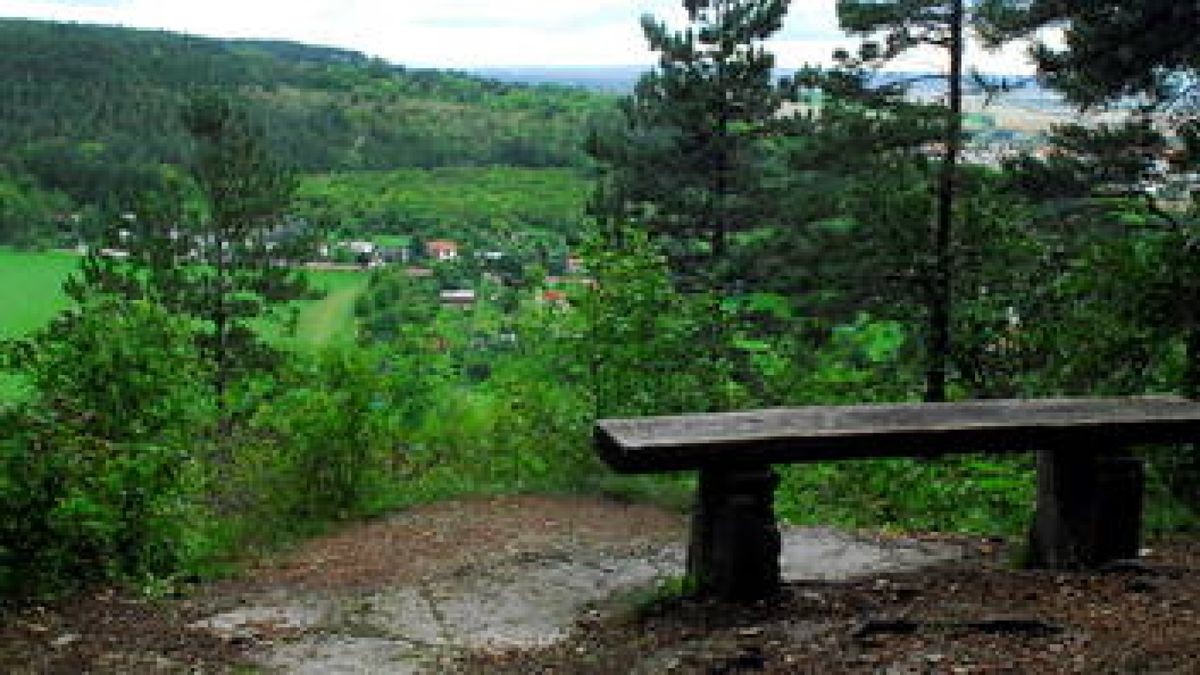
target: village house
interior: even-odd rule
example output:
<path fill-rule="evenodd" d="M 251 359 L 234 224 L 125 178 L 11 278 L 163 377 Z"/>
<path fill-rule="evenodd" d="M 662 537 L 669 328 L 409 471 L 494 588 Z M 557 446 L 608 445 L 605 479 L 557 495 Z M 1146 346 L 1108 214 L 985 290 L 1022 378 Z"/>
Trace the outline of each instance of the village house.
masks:
<path fill-rule="evenodd" d="M 401 264 L 409 262 L 410 257 L 410 253 L 407 247 L 399 246 L 380 246 L 378 250 L 379 256 L 384 263 L 395 264 Z"/>
<path fill-rule="evenodd" d="M 539 304 L 552 306 L 562 308 L 568 307 L 569 303 L 567 295 L 564 291 L 552 289 L 546 289 L 541 292 L 537 299 Z"/>
<path fill-rule="evenodd" d="M 425 246 L 426 254 L 429 258 L 442 262 L 453 260 L 458 257 L 458 243 L 448 240 L 431 240 L 426 242 Z"/>
<path fill-rule="evenodd" d="M 440 304 L 445 307 L 456 307 L 466 309 L 474 306 L 476 299 L 476 292 L 471 289 L 454 289 L 441 291 L 439 295 Z"/>
<path fill-rule="evenodd" d="M 581 274 L 585 272 L 584 262 L 581 257 L 574 255 L 567 255 L 565 262 L 565 274 L 572 275 Z"/>
<path fill-rule="evenodd" d="M 352 241 L 343 243 L 340 245 L 355 256 L 364 255 L 370 256 L 375 254 L 377 247 L 373 242 L 367 241 Z"/>

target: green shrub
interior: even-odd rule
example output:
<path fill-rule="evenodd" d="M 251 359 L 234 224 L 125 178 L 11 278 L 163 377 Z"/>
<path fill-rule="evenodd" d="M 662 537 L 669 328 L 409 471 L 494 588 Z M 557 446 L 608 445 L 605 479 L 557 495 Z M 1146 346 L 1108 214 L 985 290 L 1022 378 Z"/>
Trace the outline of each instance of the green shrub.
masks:
<path fill-rule="evenodd" d="M 0 432 L 0 595 L 19 596 L 40 593 L 91 580 L 174 573 L 197 561 L 205 550 L 205 523 L 199 498 L 202 482 L 193 439 L 210 423 L 211 397 L 195 385 L 201 368 L 188 329 L 153 305 L 95 298 L 33 338 L 7 350 L 11 366 L 35 386 L 35 394 L 29 402 L 4 412 Z"/>
<path fill-rule="evenodd" d="M 781 517 L 794 522 L 813 524 L 836 524 L 855 527 L 884 527 L 922 531 L 961 531 L 988 534 L 1021 534 L 1030 523 L 1037 479 L 1029 457 L 1001 458 L 977 456 L 962 456 L 936 460 L 887 460 L 795 465 L 781 468 L 782 479 L 776 500 Z"/>
<path fill-rule="evenodd" d="M 240 492 L 234 502 L 246 506 L 241 516 L 295 531 L 323 521 L 347 518 L 368 511 L 384 488 L 399 460 L 401 446 L 392 379 L 381 368 L 381 359 L 370 351 L 335 345 L 314 356 L 294 355 L 287 369 L 271 383 L 273 396 L 258 405 L 248 427 L 239 439 L 234 480 L 226 489 Z"/>
<path fill-rule="evenodd" d="M 191 438 L 211 420 L 213 405 L 211 394 L 202 384 L 205 367 L 195 348 L 190 326 L 153 303 L 98 296 L 86 299 L 83 304 L 60 315 L 51 325 L 28 340 L 10 343 L 7 360 L 36 393 L 32 406 L 46 411 L 58 423 L 82 435 L 119 442 L 178 441 Z"/>
<path fill-rule="evenodd" d="M 12 415 L 5 421 L 11 428 L 24 427 L 0 441 L 0 596 L 27 596 L 90 581 L 176 573 L 199 561 L 206 551 L 203 516 L 196 488 L 199 474 L 181 449 L 151 444 L 123 444 L 77 434 L 38 420 L 16 420 Z"/>

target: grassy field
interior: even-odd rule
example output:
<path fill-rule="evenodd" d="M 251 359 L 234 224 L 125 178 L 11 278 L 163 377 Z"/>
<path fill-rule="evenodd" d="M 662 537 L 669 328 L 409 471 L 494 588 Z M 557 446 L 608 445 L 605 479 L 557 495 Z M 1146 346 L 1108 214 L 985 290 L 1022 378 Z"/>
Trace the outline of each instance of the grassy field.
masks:
<path fill-rule="evenodd" d="M 23 336 L 43 326 L 60 311 L 68 306 L 70 301 L 62 290 L 62 284 L 78 264 L 78 255 L 62 252 L 22 252 L 0 247 L 0 340 Z M 12 375 L 0 371 L 0 402 L 17 400 L 27 394 L 24 385 Z"/>
<path fill-rule="evenodd" d="M 0 248 L 0 340 L 25 336 L 47 324 L 56 314 L 70 304 L 61 287 L 67 276 L 77 268 L 79 256 L 64 252 L 23 252 Z M 327 293 L 321 300 L 306 302 L 300 305 L 295 336 L 287 337 L 278 325 L 264 324 L 260 326 L 269 338 L 299 349 L 310 349 L 329 344 L 352 342 L 356 336 L 356 325 L 353 313 L 354 302 L 366 287 L 370 275 L 357 271 L 312 271 L 310 275 L 314 285 Z M 25 387 L 9 374 L 0 371 L 0 401 L 11 401 L 21 397 Z"/>
<path fill-rule="evenodd" d="M 23 252 L 0 248 L 0 339 L 22 336 L 45 325 L 54 315 L 68 306 L 69 302 L 61 287 L 67 276 L 77 268 L 79 258 L 74 254 L 56 251 L 44 252 Z"/>
<path fill-rule="evenodd" d="M 41 252 L 25 252 L 0 248 L 0 339 L 24 336 L 44 325 L 70 302 L 61 288 L 68 275 L 77 268 L 79 257 L 73 254 L 59 251 Z M 312 346 L 355 339 L 353 302 L 367 285 L 368 274 L 356 271 L 312 271 L 310 275 L 314 285 L 327 293 L 321 300 L 303 303 L 300 309 L 295 340 L 299 345 Z"/>
<path fill-rule="evenodd" d="M 352 342 L 356 337 L 356 322 L 353 311 L 355 301 L 365 289 L 369 278 L 367 273 L 359 271 L 315 271 L 309 273 L 313 284 L 327 293 L 321 300 L 305 303 L 300 309 L 293 343 L 301 347 L 317 347 L 329 344 Z"/>

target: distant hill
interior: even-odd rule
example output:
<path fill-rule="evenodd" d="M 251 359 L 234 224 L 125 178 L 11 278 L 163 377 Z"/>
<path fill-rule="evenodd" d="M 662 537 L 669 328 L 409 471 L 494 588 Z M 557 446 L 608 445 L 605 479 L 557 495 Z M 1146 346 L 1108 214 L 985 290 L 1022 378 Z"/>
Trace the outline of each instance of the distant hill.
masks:
<path fill-rule="evenodd" d="M 221 40 L 125 28 L 0 19 L 0 171 L 31 175 L 44 187 L 61 190 L 84 202 L 125 198 L 163 164 L 184 161 L 190 144 L 177 115 L 187 92 L 211 87 L 246 99 L 278 157 L 302 171 L 315 171 L 455 166 L 575 167 L 586 162 L 581 147 L 589 117 L 611 109 L 611 97 L 563 86 L 525 86 L 465 73 L 408 69 L 351 51 L 277 41 Z"/>
<path fill-rule="evenodd" d="M 641 75 L 648 70 L 650 66 L 637 66 L 571 66 L 555 67 L 543 66 L 475 68 L 468 72 L 488 78 L 506 82 L 536 85 L 558 85 L 582 88 L 600 92 L 623 94 L 631 93 Z"/>
<path fill-rule="evenodd" d="M 631 93 L 641 75 L 652 66 L 572 66 L 562 67 L 532 66 L 479 68 L 471 69 L 470 73 L 505 82 L 538 85 L 558 85 L 583 88 L 599 92 L 625 95 Z M 998 95 L 996 100 L 1012 105 L 1041 109 L 1057 109 L 1065 107 L 1062 96 L 1056 92 L 1043 88 L 1033 77 L 1017 75 L 987 76 L 993 84 L 1005 83 L 1008 90 Z M 946 89 L 944 80 L 931 73 L 907 72 L 887 72 L 878 74 L 877 81 L 880 85 L 907 81 L 912 97 L 927 100 L 944 95 Z M 966 88 L 967 94 L 980 94 L 981 90 L 973 81 L 967 81 Z M 778 78 L 792 74 L 792 70 L 780 68 L 775 71 Z"/>

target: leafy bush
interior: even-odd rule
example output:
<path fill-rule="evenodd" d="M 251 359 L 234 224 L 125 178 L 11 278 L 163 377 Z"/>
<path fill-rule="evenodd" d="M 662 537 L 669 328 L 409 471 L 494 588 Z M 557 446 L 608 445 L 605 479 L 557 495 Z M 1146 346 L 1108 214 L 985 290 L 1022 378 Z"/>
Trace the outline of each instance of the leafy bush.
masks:
<path fill-rule="evenodd" d="M 238 447 L 234 483 L 225 489 L 239 492 L 234 502 L 248 506 L 242 516 L 261 519 L 284 530 L 331 519 L 341 519 L 366 512 L 382 490 L 390 472 L 401 458 L 400 430 L 395 414 L 397 393 L 392 380 L 381 368 L 381 358 L 372 352 L 338 345 L 311 357 L 294 354 L 287 369 L 272 383 L 270 399 L 260 403 Z"/>
<path fill-rule="evenodd" d="M 781 468 L 782 480 L 778 495 L 777 506 L 782 517 L 793 522 L 810 524 L 831 523 L 855 527 L 891 527 L 903 530 L 941 531 L 963 531 L 990 534 L 1021 534 L 1030 523 L 1037 479 L 1028 457 L 996 458 L 965 456 L 932 461 L 912 460 L 893 460 L 795 465 Z"/>
<path fill-rule="evenodd" d="M 628 225 L 617 225 L 614 230 L 593 238 L 586 246 L 586 263 L 597 279 L 598 288 L 587 296 L 584 310 L 588 318 L 587 337 L 590 347 L 591 384 L 599 416 L 627 416 L 725 410 L 746 405 L 744 387 L 734 380 L 731 343 L 733 335 L 725 321 L 719 298 L 710 294 L 684 295 L 675 289 L 661 248 L 644 232 Z"/>
<path fill-rule="evenodd" d="M 24 406 L 4 412 L 0 450 L 0 595 L 23 595 L 42 592 L 83 581 L 146 574 L 171 574 L 197 560 L 206 546 L 203 519 L 198 498 L 202 482 L 196 458 L 195 432 L 207 426 L 212 398 L 196 385 L 201 366 L 187 328 L 152 304 L 123 302 L 95 297 L 32 339 L 7 349 L 10 364 L 36 386 L 36 397 Z"/>
<path fill-rule="evenodd" d="M 93 580 L 176 573 L 199 561 L 208 548 L 197 491 L 198 475 L 185 450 L 163 445 L 118 443 L 75 433 L 48 420 L 18 419 L 13 413 L 4 422 L 11 431 L 0 445 L 0 596 L 26 596 Z"/>
<path fill-rule="evenodd" d="M 38 393 L 35 406 L 48 412 L 56 422 L 79 434 L 119 442 L 178 440 L 195 437 L 196 428 L 205 426 L 212 411 L 211 394 L 200 384 L 205 367 L 195 349 L 190 326 L 153 303 L 142 301 L 129 302 L 105 296 L 87 297 L 83 304 L 60 315 L 52 324 L 29 340 L 9 344 L 8 361 Z"/>

